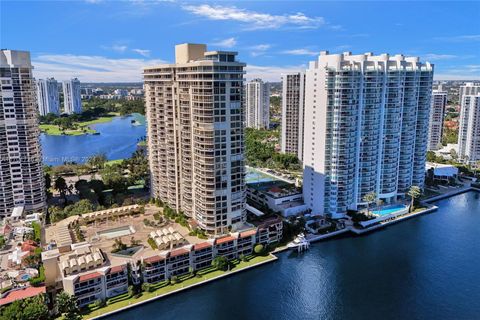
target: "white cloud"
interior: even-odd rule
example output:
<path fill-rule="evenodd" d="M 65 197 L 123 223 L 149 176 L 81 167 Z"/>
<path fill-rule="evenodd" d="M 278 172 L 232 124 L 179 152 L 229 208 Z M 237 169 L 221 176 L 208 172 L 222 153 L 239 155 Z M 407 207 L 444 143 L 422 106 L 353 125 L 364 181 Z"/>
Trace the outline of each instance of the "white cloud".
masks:
<path fill-rule="evenodd" d="M 319 52 L 303 48 L 304 49 L 295 49 L 282 51 L 281 53 L 285 54 L 294 55 L 305 55 L 314 56 L 319 54 Z"/>
<path fill-rule="evenodd" d="M 212 45 L 220 47 L 228 48 L 232 48 L 233 47 L 237 44 L 237 40 L 233 37 L 232 37 L 213 43 L 212 44 Z"/>
<path fill-rule="evenodd" d="M 245 24 L 248 30 L 263 29 L 275 29 L 286 26 L 303 29 L 306 28 L 317 28 L 325 24 L 325 21 L 323 17 L 310 17 L 300 12 L 293 14 L 275 15 L 242 9 L 234 6 L 228 6 L 201 4 L 203 5 L 189 5 L 183 6 L 183 9 L 192 13 L 193 14 L 212 20 L 224 20 L 237 21 Z"/>
<path fill-rule="evenodd" d="M 450 42 L 473 42 L 480 41 L 480 34 L 474 34 L 472 35 L 463 35 L 444 37 L 440 37 L 434 38 L 437 40 L 445 41 Z"/>
<path fill-rule="evenodd" d="M 444 54 L 440 54 L 430 53 L 422 56 L 422 58 L 428 61 L 432 61 L 445 60 L 454 59 L 458 57 L 456 55 Z"/>
<path fill-rule="evenodd" d="M 247 80 L 255 79 L 256 78 L 260 78 L 265 81 L 277 82 L 281 80 L 281 74 L 285 73 L 294 72 L 298 72 L 306 69 L 306 65 L 290 66 L 264 66 L 248 65 L 247 63 L 246 72 L 246 76 Z"/>
<path fill-rule="evenodd" d="M 103 2 L 103 0 L 85 0 L 86 3 L 95 4 Z"/>
<path fill-rule="evenodd" d="M 145 57 L 149 57 L 150 55 L 150 50 L 144 49 L 132 49 L 132 51 L 137 53 Z"/>
<path fill-rule="evenodd" d="M 128 48 L 129 47 L 125 45 L 121 45 L 115 44 L 117 45 L 107 46 L 101 46 L 103 49 L 108 50 L 114 51 L 120 53 L 124 53 Z"/>
<path fill-rule="evenodd" d="M 271 46 L 270 44 L 257 44 L 259 45 L 254 45 L 247 48 L 247 50 L 250 50 L 250 55 L 254 57 L 262 55 L 266 53 L 269 48 L 270 50 Z"/>
<path fill-rule="evenodd" d="M 73 55 L 67 54 L 63 55 L 57 54 L 40 55 L 32 59 L 34 67 L 34 77 L 39 78 L 54 77 L 58 80 L 65 80 L 73 77 L 77 77 L 84 82 L 138 82 L 142 81 L 142 71 L 143 67 L 164 63 L 164 61 L 157 59 L 133 59 L 129 58 L 115 59 L 99 56 L 91 56 Z"/>

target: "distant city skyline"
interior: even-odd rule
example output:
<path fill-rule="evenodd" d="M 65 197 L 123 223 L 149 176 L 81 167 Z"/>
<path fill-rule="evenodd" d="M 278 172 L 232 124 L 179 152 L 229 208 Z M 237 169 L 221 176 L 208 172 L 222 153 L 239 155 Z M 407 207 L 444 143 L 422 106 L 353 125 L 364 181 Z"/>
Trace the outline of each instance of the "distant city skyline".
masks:
<path fill-rule="evenodd" d="M 188 42 L 207 43 L 211 49 L 239 51 L 239 61 L 247 63 L 247 79 L 260 78 L 266 81 L 280 81 L 280 74 L 307 69 L 307 63 L 324 49 L 336 54 L 347 50 L 357 55 L 367 52 L 412 55 L 435 64 L 435 80 L 480 80 L 480 28 L 478 24 L 479 2 L 407 2 L 389 2 L 387 11 L 383 3 L 377 2 L 223 2 L 127 1 L 88 0 L 83 1 L 54 1 L 28 2 L 29 10 L 25 10 L 25 2 L 2 1 L 0 43 L 1 48 L 31 51 L 34 76 L 38 78 L 54 77 L 60 81 L 77 77 L 83 82 L 141 82 L 141 67 L 175 61 L 170 49 L 176 44 Z M 17 28 L 20 19 L 29 21 L 36 28 Z"/>

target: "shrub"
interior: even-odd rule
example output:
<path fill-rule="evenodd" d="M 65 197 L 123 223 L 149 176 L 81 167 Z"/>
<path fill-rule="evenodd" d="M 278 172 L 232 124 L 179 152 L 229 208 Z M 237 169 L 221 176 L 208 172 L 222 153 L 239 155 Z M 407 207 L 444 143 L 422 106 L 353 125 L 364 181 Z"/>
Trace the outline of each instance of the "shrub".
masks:
<path fill-rule="evenodd" d="M 178 281 L 178 277 L 176 276 L 172 276 L 170 280 L 170 282 L 172 285 L 177 283 Z"/>
<path fill-rule="evenodd" d="M 45 271 L 43 266 L 40 266 L 39 270 L 39 274 L 37 277 L 29 279 L 30 284 L 35 287 L 38 286 L 39 286 L 44 283 L 45 279 Z"/>
<path fill-rule="evenodd" d="M 150 245 L 153 250 L 159 249 L 158 248 L 158 247 L 155 241 L 150 237 L 149 236 L 147 241 L 149 245 Z"/>
<path fill-rule="evenodd" d="M 261 244 L 257 244 L 256 246 L 255 244 L 254 250 L 255 254 L 260 255 L 264 253 L 264 246 Z"/>

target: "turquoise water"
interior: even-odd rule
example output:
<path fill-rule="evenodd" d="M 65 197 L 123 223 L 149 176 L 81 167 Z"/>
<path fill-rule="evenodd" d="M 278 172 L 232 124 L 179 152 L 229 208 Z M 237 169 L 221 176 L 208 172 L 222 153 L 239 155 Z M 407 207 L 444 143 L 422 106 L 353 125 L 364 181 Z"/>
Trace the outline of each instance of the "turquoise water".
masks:
<path fill-rule="evenodd" d="M 406 208 L 406 206 L 404 205 L 396 205 L 389 207 L 381 209 L 382 210 L 377 210 L 371 211 L 375 214 L 382 216 L 390 214 Z"/>
<path fill-rule="evenodd" d="M 137 149 L 137 142 L 146 136 L 145 117 L 139 114 L 125 117 L 116 117 L 110 122 L 91 125 L 90 127 L 98 131 L 100 135 L 62 136 L 56 136 L 41 134 L 40 140 L 42 147 L 44 164 L 49 165 L 60 165 L 66 162 L 84 163 L 90 157 L 96 154 L 103 153 L 107 156 L 108 160 L 122 159 L 131 157 L 132 153 Z M 135 119 L 142 125 L 132 125 L 131 121 Z"/>
<path fill-rule="evenodd" d="M 251 168 L 246 168 L 247 171 L 245 179 L 247 184 L 248 183 L 263 182 L 272 181 L 277 180 L 271 176 L 265 174 L 256 170 Z"/>
<path fill-rule="evenodd" d="M 241 320 L 245 319 L 290 320 L 403 320 L 407 319 L 442 320 L 470 320 L 479 319 L 480 311 L 480 243 L 479 239 L 480 221 L 480 193 L 470 192 L 433 203 L 439 207 L 438 211 L 389 226 L 382 230 L 362 236 L 345 236 L 312 244 L 309 250 L 301 254 L 290 252 L 279 254 L 277 261 L 242 273 L 154 301 L 105 318 L 109 320 Z"/>

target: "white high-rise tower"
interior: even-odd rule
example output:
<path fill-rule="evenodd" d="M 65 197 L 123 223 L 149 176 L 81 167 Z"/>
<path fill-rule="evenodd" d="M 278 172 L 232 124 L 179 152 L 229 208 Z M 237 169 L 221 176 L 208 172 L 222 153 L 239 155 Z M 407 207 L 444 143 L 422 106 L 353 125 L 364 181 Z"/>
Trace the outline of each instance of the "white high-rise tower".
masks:
<path fill-rule="evenodd" d="M 476 95 L 464 95 L 461 104 L 459 131 L 459 137 L 458 141 L 459 147 L 459 158 L 465 162 L 470 164 L 474 164 L 478 161 L 480 161 L 480 93 Z"/>
<path fill-rule="evenodd" d="M 80 81 L 76 78 L 64 81 L 62 83 L 64 98 L 64 113 L 69 114 L 77 113 L 77 114 L 82 112 L 82 103 L 81 98 Z"/>
<path fill-rule="evenodd" d="M 59 96 L 58 85 L 57 81 L 53 78 L 49 78 L 45 79 L 40 79 L 36 81 L 37 89 L 37 93 L 38 107 L 40 115 L 44 116 L 49 113 L 58 114 L 60 113 L 60 107 Z"/>
<path fill-rule="evenodd" d="M 246 110 L 246 126 L 250 128 L 263 129 L 268 129 L 269 125 L 270 93 L 270 87 L 268 83 L 264 83 L 261 79 L 254 79 L 246 84 L 245 100 Z"/>
<path fill-rule="evenodd" d="M 0 50 L 0 107 L 0 218 L 9 215 L 14 207 L 23 207 L 27 211 L 42 210 L 46 204 L 44 180 L 42 166 L 42 157 L 39 139 L 40 134 L 37 117 L 36 89 L 33 80 L 30 53 L 26 51 L 6 50 Z"/>
<path fill-rule="evenodd" d="M 433 67 L 430 63 L 421 63 L 418 58 L 384 54 L 376 56 L 370 53 L 354 55 L 348 52 L 341 54 L 329 54 L 323 51 L 317 60 L 311 62 L 306 73 L 305 99 L 304 154 L 304 175 L 303 186 L 304 200 L 314 213 L 328 214 L 334 217 L 343 216 L 349 209 L 356 210 L 366 205 L 363 199 L 366 194 L 374 192 L 378 198 L 387 203 L 392 203 L 399 197 L 403 197 L 412 185 L 423 187 L 428 135 L 428 126 L 432 85 Z"/>

